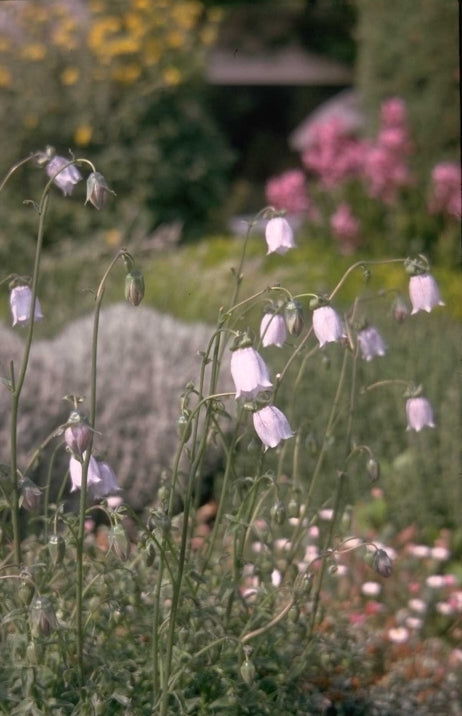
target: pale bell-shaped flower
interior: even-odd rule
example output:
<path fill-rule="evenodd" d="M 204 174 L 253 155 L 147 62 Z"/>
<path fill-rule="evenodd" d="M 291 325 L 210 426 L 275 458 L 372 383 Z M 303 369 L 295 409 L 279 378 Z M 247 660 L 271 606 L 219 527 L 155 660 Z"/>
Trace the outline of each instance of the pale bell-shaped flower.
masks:
<path fill-rule="evenodd" d="M 415 275 L 410 277 L 409 286 L 409 293 L 412 306 L 411 316 L 421 310 L 429 312 L 435 307 L 445 305 L 441 298 L 438 284 L 432 275 L 428 273 Z"/>
<path fill-rule="evenodd" d="M 125 281 L 125 299 L 134 306 L 138 306 L 144 298 L 145 288 L 144 276 L 143 276 L 142 272 L 134 268 L 126 274 Z"/>
<path fill-rule="evenodd" d="M 98 467 L 101 480 L 98 482 L 90 485 L 90 495 L 94 501 L 101 500 L 110 496 L 115 496 L 120 490 L 115 473 L 114 472 L 108 463 L 102 461 L 98 461 Z"/>
<path fill-rule="evenodd" d="M 425 427 L 435 427 L 433 412 L 430 402 L 424 397 L 419 396 L 417 397 L 411 397 L 406 400 L 407 430 L 415 430 L 417 433 Z"/>
<path fill-rule="evenodd" d="M 98 210 L 104 207 L 110 194 L 115 195 L 114 191 L 110 189 L 103 175 L 99 172 L 92 172 L 88 177 L 86 187 L 87 189 L 85 205 L 89 201 Z"/>
<path fill-rule="evenodd" d="M 293 231 L 288 221 L 283 217 L 274 217 L 268 221 L 265 231 L 265 236 L 268 248 L 267 255 L 274 252 L 282 255 L 296 246 L 294 240 Z"/>
<path fill-rule="evenodd" d="M 12 316 L 12 325 L 24 325 L 28 324 L 31 316 L 32 292 L 31 289 L 28 285 L 19 285 L 11 288 L 10 299 L 10 305 Z M 36 296 L 34 312 L 34 321 L 42 319 L 43 315 L 40 303 Z"/>
<path fill-rule="evenodd" d="M 82 479 L 82 463 L 71 455 L 69 468 L 72 486 L 71 487 L 71 492 L 81 489 Z M 99 465 L 96 459 L 92 456 L 90 456 L 89 466 L 88 464 L 87 483 L 88 487 L 98 484 L 102 481 Z M 85 452 L 82 458 L 85 459 Z"/>
<path fill-rule="evenodd" d="M 259 353 L 251 346 L 246 346 L 233 351 L 230 364 L 231 373 L 236 390 L 236 399 L 242 397 L 249 399 L 256 397 L 260 391 L 271 389 L 272 385 L 269 376 L 268 368 Z"/>
<path fill-rule="evenodd" d="M 304 324 L 303 309 L 301 304 L 295 300 L 290 300 L 286 305 L 284 313 L 287 329 L 292 336 L 298 337 L 301 333 Z"/>
<path fill-rule="evenodd" d="M 286 417 L 281 410 L 272 405 L 267 405 L 253 413 L 253 422 L 255 430 L 266 449 L 275 447 L 283 440 L 291 438 L 294 434 Z"/>
<path fill-rule="evenodd" d="M 362 358 L 368 362 L 377 356 L 384 356 L 386 352 L 386 346 L 384 341 L 378 330 L 373 325 L 368 325 L 359 331 L 357 337 Z"/>
<path fill-rule="evenodd" d="M 313 311 L 313 329 L 321 348 L 327 343 L 340 341 L 346 338 L 346 336 L 341 318 L 331 306 L 321 306 Z"/>
<path fill-rule="evenodd" d="M 278 347 L 282 347 L 286 340 L 287 336 L 287 330 L 285 321 L 283 315 L 268 312 L 263 315 L 260 326 L 260 336 L 262 340 L 262 345 L 265 347 L 273 345 Z"/>
<path fill-rule="evenodd" d="M 31 512 L 37 510 L 40 504 L 41 496 L 41 489 L 29 478 L 24 476 L 19 483 L 20 493 L 20 505 L 27 511 Z"/>
<path fill-rule="evenodd" d="M 82 176 L 77 167 L 73 164 L 69 164 L 69 160 L 60 156 L 54 156 L 48 163 L 46 167 L 46 172 L 50 179 L 53 179 L 53 183 L 63 192 L 64 196 L 71 195 L 76 184 L 82 180 Z"/>

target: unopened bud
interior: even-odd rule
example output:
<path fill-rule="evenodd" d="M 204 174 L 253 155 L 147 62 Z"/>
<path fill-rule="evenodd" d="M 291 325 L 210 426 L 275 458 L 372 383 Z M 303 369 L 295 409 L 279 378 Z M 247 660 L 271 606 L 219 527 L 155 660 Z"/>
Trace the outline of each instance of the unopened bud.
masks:
<path fill-rule="evenodd" d="M 256 671 L 255 667 L 253 663 L 250 659 L 246 657 L 244 661 L 241 665 L 240 670 L 241 675 L 246 684 L 250 686 L 253 682 L 255 677 Z"/>
<path fill-rule="evenodd" d="M 410 313 L 410 308 L 408 302 L 400 295 L 398 295 L 393 304 L 392 309 L 392 316 L 398 323 L 402 323 L 409 317 Z"/>
<path fill-rule="evenodd" d="M 192 429 L 192 424 L 190 420 L 191 410 L 185 409 L 182 413 L 177 420 L 177 433 L 184 443 L 188 441 L 191 435 Z"/>
<path fill-rule="evenodd" d="M 282 525 L 285 522 L 287 515 L 286 509 L 283 503 L 279 501 L 273 505 L 270 512 L 272 520 L 278 525 Z"/>
<path fill-rule="evenodd" d="M 121 524 L 115 524 L 109 531 L 108 537 L 109 541 L 109 548 L 120 560 L 124 561 L 128 558 L 129 552 L 129 541 L 125 531 Z"/>
<path fill-rule="evenodd" d="M 89 201 L 98 211 L 106 204 L 109 194 L 115 195 L 114 191 L 110 189 L 103 175 L 98 172 L 93 172 L 88 176 L 86 188 L 87 189 L 85 205 Z"/>
<path fill-rule="evenodd" d="M 35 511 L 40 505 L 41 491 L 39 487 L 31 480 L 27 477 L 25 477 L 20 481 L 19 485 L 21 493 L 20 502 L 21 505 L 26 511 L 31 512 Z"/>
<path fill-rule="evenodd" d="M 36 597 L 32 603 L 30 609 L 30 621 L 31 633 L 34 638 L 42 636 L 48 636 L 58 627 L 57 619 L 51 602 L 48 597 Z"/>
<path fill-rule="evenodd" d="M 284 312 L 284 316 L 288 332 L 293 336 L 297 337 L 301 334 L 304 324 L 303 309 L 301 304 L 297 301 L 291 299 L 286 305 Z"/>
<path fill-rule="evenodd" d="M 300 513 L 300 504 L 298 500 L 294 497 L 292 497 L 289 501 L 287 507 L 287 513 L 289 518 L 298 518 Z"/>
<path fill-rule="evenodd" d="M 296 576 L 294 583 L 294 594 L 295 598 L 307 597 L 311 591 L 313 580 L 313 575 L 309 572 L 304 571 Z"/>
<path fill-rule="evenodd" d="M 144 298 L 145 290 L 145 284 L 143 274 L 137 268 L 131 268 L 133 269 L 126 274 L 125 283 L 125 299 L 134 306 L 138 306 Z"/>
<path fill-rule="evenodd" d="M 392 562 L 385 550 L 381 549 L 377 549 L 373 556 L 372 561 L 372 566 L 375 571 L 380 575 L 384 577 L 389 577 L 392 573 Z"/>
<path fill-rule="evenodd" d="M 64 437 L 66 444 L 73 454 L 79 457 L 83 457 L 84 450 L 87 450 L 90 444 L 92 433 L 91 429 L 87 423 L 85 417 L 81 415 L 78 411 L 72 411 L 68 419 L 68 426 L 65 430 Z"/>
<path fill-rule="evenodd" d="M 66 546 L 64 538 L 60 535 L 54 535 L 50 536 L 48 543 L 48 549 L 52 560 L 54 565 L 60 564 L 64 558 Z"/>
<path fill-rule="evenodd" d="M 370 478 L 372 482 L 378 481 L 380 477 L 380 465 L 378 461 L 374 458 L 370 458 L 367 463 L 366 467 L 367 473 Z"/>

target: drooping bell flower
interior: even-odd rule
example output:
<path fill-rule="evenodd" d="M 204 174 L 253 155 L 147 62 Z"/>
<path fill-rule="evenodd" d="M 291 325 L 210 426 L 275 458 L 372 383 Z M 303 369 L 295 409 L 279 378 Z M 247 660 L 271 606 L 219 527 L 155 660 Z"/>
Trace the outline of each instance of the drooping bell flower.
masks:
<path fill-rule="evenodd" d="M 104 207 L 110 194 L 115 195 L 114 191 L 110 189 L 103 175 L 99 172 L 91 172 L 87 179 L 86 190 L 86 199 L 85 204 L 89 202 L 98 210 Z"/>
<path fill-rule="evenodd" d="M 19 481 L 20 494 L 20 504 L 26 511 L 31 512 L 37 510 L 40 504 L 41 494 L 41 490 L 31 479 L 26 476 Z"/>
<path fill-rule="evenodd" d="M 31 316 L 32 292 L 31 289 L 28 285 L 18 285 L 11 288 L 10 299 L 10 305 L 12 316 L 12 325 L 24 325 L 28 324 Z M 34 321 L 42 319 L 43 315 L 40 303 L 36 296 L 34 311 Z"/>
<path fill-rule="evenodd" d="M 116 476 L 109 464 L 103 461 L 97 461 L 101 481 L 90 485 L 90 496 L 96 501 L 108 498 L 108 503 L 111 497 L 116 497 L 120 490 Z M 118 498 L 117 504 L 121 503 L 122 499 Z M 110 506 L 116 506 L 116 504 L 112 501 Z"/>
<path fill-rule="evenodd" d="M 262 345 L 265 347 L 273 345 L 278 347 L 282 347 L 286 340 L 287 336 L 287 330 L 284 318 L 280 313 L 268 312 L 263 315 L 260 326 L 260 336 L 262 340 Z"/>
<path fill-rule="evenodd" d="M 293 231 L 288 221 L 283 217 L 274 217 L 268 221 L 265 231 L 265 236 L 268 248 L 267 255 L 274 252 L 282 255 L 296 246 L 294 240 Z"/>
<path fill-rule="evenodd" d="M 53 179 L 53 183 L 63 192 L 64 196 L 71 195 L 76 184 L 82 180 L 82 176 L 77 167 L 73 164 L 69 164 L 69 160 L 58 155 L 51 158 L 46 166 L 46 172 L 50 179 Z"/>
<path fill-rule="evenodd" d="M 357 337 L 362 358 L 368 362 L 377 356 L 384 356 L 386 352 L 386 346 L 384 341 L 377 328 L 371 325 L 367 325 L 358 332 Z"/>
<path fill-rule="evenodd" d="M 242 397 L 249 399 L 256 397 L 258 393 L 272 388 L 272 384 L 269 377 L 268 369 L 264 361 L 258 352 L 252 347 L 250 339 L 246 335 L 239 339 L 237 345 L 233 350 L 230 363 L 231 373 L 236 390 L 236 399 Z"/>
<path fill-rule="evenodd" d="M 292 336 L 298 337 L 301 333 L 304 323 L 303 308 L 299 301 L 293 300 L 289 300 L 285 307 L 284 313 L 287 329 Z"/>
<path fill-rule="evenodd" d="M 411 276 L 409 283 L 409 293 L 412 306 L 411 316 L 421 310 L 429 312 L 435 307 L 445 305 L 441 298 L 438 284 L 432 275 L 428 273 L 424 273 Z"/>
<path fill-rule="evenodd" d="M 313 329 L 321 348 L 327 343 L 341 341 L 346 338 L 346 335 L 341 318 L 331 306 L 326 305 L 322 305 L 314 309 L 313 314 Z"/>
<path fill-rule="evenodd" d="M 434 428 L 435 426 L 432 406 L 426 398 L 421 396 L 407 398 L 406 402 L 407 430 L 414 430 L 417 432 L 421 431 L 424 427 L 429 427 Z"/>
<path fill-rule="evenodd" d="M 291 438 L 294 434 L 286 417 L 283 412 L 273 405 L 267 405 L 253 413 L 253 422 L 255 430 L 266 449 L 275 447 L 283 440 Z"/>
<path fill-rule="evenodd" d="M 71 492 L 81 489 L 82 479 L 82 463 L 71 455 L 69 468 L 72 486 L 71 487 Z M 89 466 L 88 464 L 87 483 L 88 487 L 95 485 L 102 481 L 99 465 L 96 459 L 92 456 L 90 456 Z M 85 452 L 83 455 L 83 459 L 85 459 Z"/>

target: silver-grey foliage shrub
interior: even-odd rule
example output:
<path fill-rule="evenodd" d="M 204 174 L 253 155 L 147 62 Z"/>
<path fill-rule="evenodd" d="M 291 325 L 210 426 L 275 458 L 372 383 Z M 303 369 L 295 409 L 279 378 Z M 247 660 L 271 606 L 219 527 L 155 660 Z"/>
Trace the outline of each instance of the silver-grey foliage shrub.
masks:
<path fill-rule="evenodd" d="M 201 362 L 199 351 L 206 350 L 212 332 L 209 326 L 201 324 L 186 324 L 148 308 L 117 304 L 101 311 L 98 347 L 97 416 L 94 452 L 110 463 L 117 475 L 124 499 L 135 509 L 141 509 L 155 501 L 161 473 L 171 467 L 178 444 L 176 422 L 180 413 L 180 397 L 189 380 L 197 384 Z M 89 388 L 93 315 L 71 322 L 59 335 L 49 340 L 38 340 L 33 343 L 30 364 L 22 395 L 18 428 L 19 467 L 25 465 L 32 452 L 53 430 L 66 421 L 72 407 L 62 396 L 73 394 L 89 397 Z M 0 328 L 0 368 L 2 377 L 8 377 L 10 359 L 18 365 L 23 346 L 21 338 L 7 326 Z M 5 386 L 0 393 L 0 462 L 9 463 L 9 393 Z M 54 493 L 58 490 L 68 465 L 68 458 L 62 446 L 53 474 Z M 209 469 L 213 469 L 218 455 L 218 447 L 211 445 L 207 462 Z M 43 483 L 48 466 L 43 458 L 36 477 Z M 86 400 L 82 405 L 83 414 L 88 406 Z"/>

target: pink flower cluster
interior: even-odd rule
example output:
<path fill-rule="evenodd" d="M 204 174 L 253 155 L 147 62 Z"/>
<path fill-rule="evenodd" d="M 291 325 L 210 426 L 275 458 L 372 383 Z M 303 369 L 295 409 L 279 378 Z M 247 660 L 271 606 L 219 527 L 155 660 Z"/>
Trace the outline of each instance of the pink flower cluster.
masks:
<path fill-rule="evenodd" d="M 350 205 L 345 202 L 342 202 L 330 219 L 330 224 L 335 238 L 339 241 L 341 253 L 347 255 L 353 253 L 359 244 L 359 234 L 360 224 L 357 218 L 354 216 Z"/>
<path fill-rule="evenodd" d="M 343 122 L 337 118 L 334 118 L 320 123 L 313 128 L 313 140 L 302 155 L 302 162 L 308 171 L 318 176 L 324 187 L 329 188 L 336 186 L 347 178 L 358 175 L 364 162 L 366 143 L 350 136 Z"/>
<path fill-rule="evenodd" d="M 369 147 L 365 155 L 363 174 L 369 194 L 387 203 L 394 203 L 399 189 L 412 183 L 412 177 L 407 160 L 412 148 L 409 133 L 406 122 L 406 110 L 404 102 L 399 98 L 391 98 L 383 103 L 381 107 L 381 124 L 376 140 Z"/>
<path fill-rule="evenodd" d="M 284 209 L 288 212 L 295 213 L 310 211 L 311 203 L 308 197 L 306 177 L 302 170 L 296 169 L 289 170 L 278 176 L 271 178 L 266 185 L 266 195 L 268 203 L 277 209 Z"/>
<path fill-rule="evenodd" d="M 462 213 L 461 176 L 461 168 L 458 164 L 449 162 L 444 162 L 435 166 L 432 172 L 432 184 L 431 195 L 428 207 L 430 212 L 446 214 L 460 218 Z"/>

